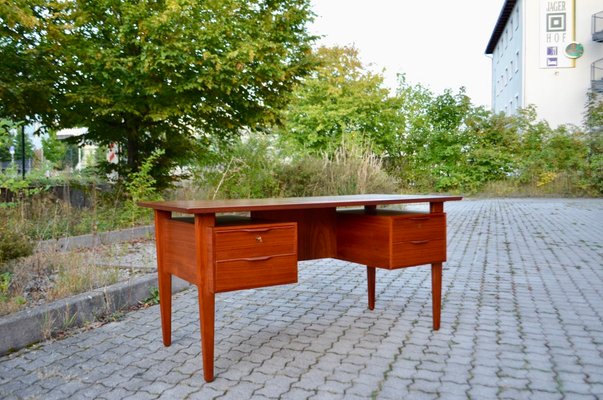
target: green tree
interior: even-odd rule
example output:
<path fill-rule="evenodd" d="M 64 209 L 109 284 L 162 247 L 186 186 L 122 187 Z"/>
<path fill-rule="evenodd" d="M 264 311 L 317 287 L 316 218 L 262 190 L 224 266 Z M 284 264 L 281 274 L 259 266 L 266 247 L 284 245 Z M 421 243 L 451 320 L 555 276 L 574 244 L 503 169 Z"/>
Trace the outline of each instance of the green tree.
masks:
<path fill-rule="evenodd" d="M 169 183 L 171 167 L 185 162 L 197 152 L 206 150 L 207 137 L 229 138 L 244 128 L 253 128 L 275 121 L 277 110 L 285 105 L 292 86 L 313 67 L 310 47 L 314 38 L 306 31 L 306 24 L 312 17 L 308 0 L 175 0 L 169 1 L 75 0 L 56 2 L 36 0 L 39 4 L 19 2 L 23 10 L 21 29 L 14 29 L 13 40 L 0 51 L 10 59 L 12 72 L 25 75 L 16 68 L 22 59 L 40 60 L 31 67 L 36 74 L 46 60 L 43 56 L 52 50 L 54 75 L 41 76 L 48 99 L 44 104 L 51 105 L 56 115 L 40 113 L 41 107 L 28 109 L 30 115 L 38 115 L 48 125 L 64 127 L 85 126 L 89 129 L 83 140 L 105 145 L 116 142 L 127 156 L 119 159 L 128 162 L 118 166 L 122 176 L 138 170 L 143 160 L 160 148 L 165 150 L 150 172 L 159 187 Z M 15 89 L 23 80 L 11 79 L 0 90 L 4 103 L 5 94 L 14 92 L 13 99 L 19 95 Z M 31 15 L 35 20 L 31 28 L 24 23 Z M 22 35 L 26 27 L 37 34 Z M 10 51 L 27 47 L 28 51 Z"/>
<path fill-rule="evenodd" d="M 345 141 L 357 141 L 369 143 L 374 150 L 381 152 L 389 150 L 397 132 L 395 98 L 389 97 L 389 90 L 383 87 L 383 78 L 381 74 L 375 74 L 366 70 L 359 59 L 357 49 L 350 47 L 321 47 L 315 52 L 320 65 L 312 74 L 296 87 L 289 105 L 283 113 L 283 125 L 279 130 L 283 138 L 297 143 L 300 147 L 312 152 L 334 152 Z"/>
<path fill-rule="evenodd" d="M 10 148 L 13 144 L 13 138 L 10 131 L 16 127 L 10 120 L 6 119 L 0 119 L 0 161 L 10 161 L 11 157 L 9 151 Z"/>
<path fill-rule="evenodd" d="M 52 103 L 53 94 L 57 94 L 60 66 L 65 65 L 61 52 L 57 51 L 61 45 L 57 40 L 61 35 L 60 27 L 64 24 L 62 11 L 66 6 L 65 2 L 49 0 L 14 0 L 9 2 L 0 1 L 0 61 L 0 117 L 16 121 L 23 121 L 26 125 L 43 119 L 49 122 L 55 121 L 55 108 Z"/>
<path fill-rule="evenodd" d="M 401 151 L 398 160 L 392 161 L 400 166 L 396 167 L 408 186 L 431 190 L 457 190 L 469 186 L 471 182 L 468 166 L 468 156 L 471 144 L 471 138 L 466 131 L 466 121 L 473 109 L 470 100 L 465 94 L 463 88 L 456 94 L 447 89 L 442 95 L 436 95 L 421 85 L 410 86 L 403 75 L 400 79 L 397 95 L 399 99 L 400 113 L 405 117 L 400 120 L 404 122 L 400 142 Z"/>
<path fill-rule="evenodd" d="M 590 179 L 592 183 L 599 192 L 603 194 L 603 96 L 593 92 L 589 92 L 584 124 L 588 140 L 589 151 L 588 158 L 590 173 L 591 177 Z"/>
<path fill-rule="evenodd" d="M 517 170 L 517 153 L 519 149 L 519 136 L 511 118 L 502 114 L 494 114 L 479 106 L 471 112 L 465 122 L 466 126 L 465 134 L 469 136 L 470 144 L 467 154 L 467 164 L 466 172 L 470 178 L 472 189 L 477 190 L 485 183 L 504 180 L 511 176 Z"/>
<path fill-rule="evenodd" d="M 44 158 L 51 162 L 55 168 L 62 169 L 64 166 L 63 162 L 67 152 L 67 144 L 63 142 L 57 138 L 56 132 L 50 131 L 46 137 L 42 138 L 42 146 Z"/>

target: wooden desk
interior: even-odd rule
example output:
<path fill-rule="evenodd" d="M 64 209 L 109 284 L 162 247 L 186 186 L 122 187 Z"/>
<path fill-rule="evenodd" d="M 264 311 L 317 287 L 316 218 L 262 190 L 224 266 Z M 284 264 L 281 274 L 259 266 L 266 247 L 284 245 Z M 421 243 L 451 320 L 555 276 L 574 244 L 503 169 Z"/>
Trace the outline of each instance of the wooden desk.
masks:
<path fill-rule="evenodd" d="M 444 211 L 444 202 L 463 199 L 453 196 L 372 195 L 239 200 L 140 202 L 140 206 L 154 209 L 162 333 L 165 347 L 171 345 L 171 276 L 175 275 L 197 286 L 198 294 L 204 379 L 208 382 L 213 381 L 215 304 L 215 293 L 297 282 L 297 260 L 335 258 L 367 265 L 368 309 L 374 309 L 376 268 L 394 269 L 431 263 L 432 278 L 433 329 L 440 329 L 442 263 L 446 260 L 446 217 Z M 429 212 L 422 213 L 377 209 L 379 205 L 430 203 Z M 249 213 L 245 217 L 215 215 L 225 213 Z M 189 214 L 188 219 L 171 213 Z M 345 207 L 356 207 L 361 209 L 351 210 Z"/>

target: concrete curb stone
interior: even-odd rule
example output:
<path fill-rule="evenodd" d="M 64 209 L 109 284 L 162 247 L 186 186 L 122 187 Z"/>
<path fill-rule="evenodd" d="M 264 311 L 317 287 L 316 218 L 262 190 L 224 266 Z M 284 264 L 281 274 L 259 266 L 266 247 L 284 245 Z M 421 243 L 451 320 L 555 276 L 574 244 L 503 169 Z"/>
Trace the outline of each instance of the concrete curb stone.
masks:
<path fill-rule="evenodd" d="M 132 228 L 107 232 L 102 232 L 95 234 L 90 234 L 40 241 L 37 246 L 35 251 L 38 252 L 48 250 L 52 250 L 64 252 L 84 248 L 92 248 L 97 246 L 153 237 L 154 233 L 154 226 L 143 226 Z"/>
<path fill-rule="evenodd" d="M 20 349 L 46 339 L 54 333 L 70 328 L 80 327 L 94 321 L 103 316 L 132 307 L 147 299 L 151 296 L 151 289 L 157 288 L 157 273 L 151 273 L 133 279 L 127 282 L 121 282 L 107 287 L 94 290 L 50 303 L 17 312 L 0 318 L 0 356 Z M 176 293 L 192 286 L 188 283 L 174 276 L 172 292 Z"/>

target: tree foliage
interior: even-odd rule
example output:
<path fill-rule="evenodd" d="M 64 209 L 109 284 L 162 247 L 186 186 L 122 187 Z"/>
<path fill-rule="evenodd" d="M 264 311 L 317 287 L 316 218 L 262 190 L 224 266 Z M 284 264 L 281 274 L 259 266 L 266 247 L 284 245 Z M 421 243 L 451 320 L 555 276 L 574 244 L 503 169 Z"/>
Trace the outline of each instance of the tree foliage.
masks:
<path fill-rule="evenodd" d="M 59 169 L 63 169 L 64 165 L 64 160 L 67 154 L 68 149 L 68 145 L 62 141 L 57 138 L 56 132 L 50 131 L 46 137 L 41 139 L 44 158 L 49 161 L 53 164 L 55 168 Z"/>
<path fill-rule="evenodd" d="M 386 151 L 394 136 L 397 128 L 395 100 L 389 97 L 389 91 L 383 87 L 383 76 L 366 71 L 359 59 L 357 50 L 352 47 L 321 47 L 315 52 L 320 65 L 314 72 L 298 85 L 293 93 L 291 102 L 283 114 L 283 125 L 280 130 L 283 137 L 296 143 L 301 147 L 311 152 L 332 152 L 340 146 L 343 141 L 359 141 L 372 144 L 376 151 L 382 152 Z"/>
<path fill-rule="evenodd" d="M 503 181 L 514 182 L 519 185 L 545 185 L 561 177 L 571 180 L 576 187 L 586 190 L 597 182 L 603 182 L 601 151 L 601 114 L 597 114 L 601 103 L 591 101 L 586 133 L 574 128 L 564 127 L 553 129 L 544 121 L 538 120 L 536 109 L 532 106 L 523 109 L 516 115 L 495 114 L 482 107 L 475 107 L 462 88 L 456 92 L 448 90 L 438 95 L 420 84 L 410 85 L 401 74 L 396 92 L 392 94 L 382 87 L 382 75 L 368 72 L 360 62 L 356 50 L 348 48 L 322 49 L 316 52 L 322 66 L 295 90 L 293 100 L 286 110 L 281 135 L 304 151 L 333 153 L 332 149 L 344 142 L 364 143 L 371 150 L 385 157 L 389 173 L 401 181 L 405 190 L 475 192 L 492 182 Z"/>
<path fill-rule="evenodd" d="M 123 175 L 138 170 L 143 160 L 159 147 L 165 150 L 152 172 L 159 186 L 166 185 L 171 167 L 185 161 L 196 152 L 204 150 L 208 137 L 228 138 L 247 126 L 252 128 L 275 121 L 278 108 L 284 107 L 291 87 L 313 67 L 310 48 L 313 38 L 306 30 L 306 23 L 312 18 L 308 0 L 161 0 L 157 1 L 85 0 L 56 1 L 36 0 L 16 3 L 18 10 L 8 13 L 3 8 L 2 27 L 11 34 L 0 42 L 0 54 L 8 63 L 3 67 L 9 78 L 0 85 L 1 104 L 23 97 L 23 106 L 11 114 L 6 107 L 0 108 L 2 115 L 36 116 L 50 126 L 63 127 L 85 126 L 89 130 L 83 139 L 101 144 L 119 143 L 122 154 L 127 154 L 127 165 L 119 165 Z M 40 89 L 40 107 L 28 102 L 34 95 L 25 96 L 24 82 L 36 82 L 34 90 Z M 42 70 L 46 65 L 51 72 L 47 74 Z"/>

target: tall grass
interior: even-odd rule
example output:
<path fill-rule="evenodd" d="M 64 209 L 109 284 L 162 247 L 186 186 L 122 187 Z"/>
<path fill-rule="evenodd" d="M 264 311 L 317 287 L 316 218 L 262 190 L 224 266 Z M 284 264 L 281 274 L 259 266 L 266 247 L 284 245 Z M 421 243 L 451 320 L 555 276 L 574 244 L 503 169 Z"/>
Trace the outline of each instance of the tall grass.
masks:
<path fill-rule="evenodd" d="M 193 192 L 205 194 L 210 198 L 240 198 L 289 197 L 370 193 L 394 193 L 399 186 L 397 181 L 385 171 L 382 160 L 368 149 L 360 145 L 348 145 L 342 146 L 329 155 L 318 156 L 310 154 L 288 153 L 277 147 L 274 140 L 267 136 L 257 135 L 238 142 L 230 149 L 230 153 L 216 164 L 199 166 L 191 185 L 185 185 L 184 194 Z"/>
<path fill-rule="evenodd" d="M 546 173 L 534 177 L 526 182 L 511 178 L 503 181 L 490 182 L 484 185 L 481 191 L 475 195 L 486 197 L 597 197 L 601 195 L 591 184 L 577 173 Z"/>
<path fill-rule="evenodd" d="M 115 283 L 119 280 L 119 269 L 103 266 L 98 266 L 93 263 L 94 256 L 93 252 L 76 252 L 64 253 L 48 251 L 36 253 L 28 257 L 24 257 L 5 263 L 0 270 L 1 281 L 0 288 L 0 316 L 14 312 L 26 307 L 59 299 Z"/>
<path fill-rule="evenodd" d="M 384 170 L 382 160 L 373 153 L 359 146 L 342 146 L 337 149 L 332 156 L 315 157 L 310 155 L 288 163 L 282 164 L 277 174 L 281 191 L 284 196 L 305 196 L 342 195 L 372 193 L 395 193 L 399 186 L 397 181 Z"/>

